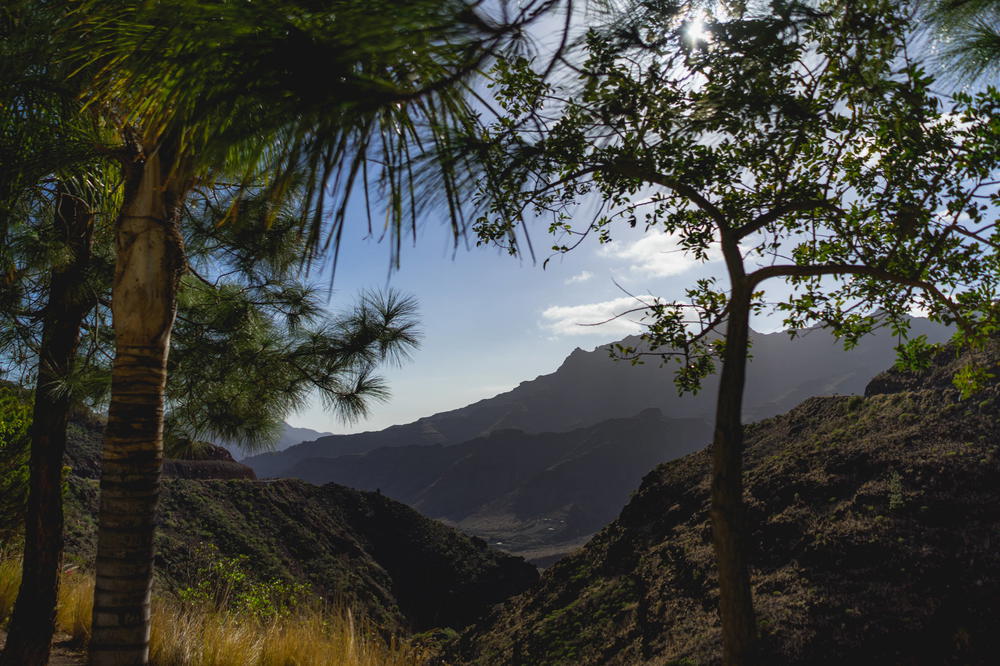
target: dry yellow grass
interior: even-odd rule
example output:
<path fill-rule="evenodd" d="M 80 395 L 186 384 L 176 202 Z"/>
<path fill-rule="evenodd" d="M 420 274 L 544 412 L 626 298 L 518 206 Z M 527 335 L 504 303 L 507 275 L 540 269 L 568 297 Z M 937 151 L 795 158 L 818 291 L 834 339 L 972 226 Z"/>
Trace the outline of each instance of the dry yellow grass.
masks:
<path fill-rule="evenodd" d="M 293 615 L 262 622 L 207 608 L 184 606 L 169 599 L 157 598 L 153 603 L 150 661 L 155 666 L 416 666 L 425 662 L 427 654 L 401 641 L 387 643 L 363 623 L 357 622 L 350 611 L 317 607 L 303 609 Z M 61 583 L 56 627 L 82 646 L 89 639 L 93 590 L 92 576 L 73 573 L 65 575 Z M 6 619 L 15 600 L 20 579 L 20 561 L 9 559 L 0 562 L 0 622 Z"/>
<path fill-rule="evenodd" d="M 58 631 L 70 635 L 75 643 L 82 645 L 86 643 L 90 634 L 91 610 L 93 595 L 93 580 L 91 576 L 70 573 L 64 574 L 60 585 L 56 617 L 56 626 Z M 20 584 L 21 576 L 21 561 L 17 559 L 0 560 L 0 626 L 5 625 L 13 608 Z"/>
<path fill-rule="evenodd" d="M 292 616 L 259 623 L 216 611 L 195 609 L 181 610 L 172 604 L 161 602 L 154 606 L 153 629 L 151 640 L 151 662 L 157 666 L 416 666 L 426 660 L 427 654 L 404 643 L 392 642 L 388 645 L 373 633 L 358 625 L 349 611 L 304 610 Z"/>
<path fill-rule="evenodd" d="M 21 560 L 2 560 L 0 563 L 0 627 L 6 623 L 11 611 L 14 610 L 14 603 L 17 599 L 17 590 L 21 585 Z"/>
<path fill-rule="evenodd" d="M 0 560 L 0 627 L 5 624 L 13 608 L 20 584 L 21 576 L 21 562 L 17 559 Z"/>
<path fill-rule="evenodd" d="M 349 610 L 326 614 L 314 611 L 272 624 L 262 638 L 262 648 L 257 662 L 258 666 L 285 666 L 292 664 L 307 666 L 330 664 L 348 664 L 352 666 L 413 666 L 423 663 L 428 655 L 406 644 L 392 642 L 388 645 L 366 628 L 357 624 Z"/>
<path fill-rule="evenodd" d="M 89 641 L 91 625 L 94 581 L 92 577 L 74 572 L 63 575 L 60 586 L 56 617 L 56 623 L 58 630 L 71 636 L 74 643 L 80 645 L 84 645 Z"/>

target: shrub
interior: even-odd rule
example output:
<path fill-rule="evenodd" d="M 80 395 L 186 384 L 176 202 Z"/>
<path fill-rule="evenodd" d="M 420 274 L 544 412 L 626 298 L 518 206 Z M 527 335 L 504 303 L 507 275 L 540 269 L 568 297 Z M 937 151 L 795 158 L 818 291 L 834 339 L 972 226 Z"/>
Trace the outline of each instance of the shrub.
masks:
<path fill-rule="evenodd" d="M 22 530 L 29 478 L 29 443 L 28 430 L 31 418 L 30 405 L 16 389 L 0 385 L 0 548 L 9 543 Z"/>
<path fill-rule="evenodd" d="M 196 571 L 196 584 L 178 590 L 179 601 L 187 605 L 203 606 L 216 611 L 228 611 L 237 615 L 249 616 L 259 621 L 286 616 L 310 598 L 310 588 L 307 584 L 291 583 L 277 579 L 261 580 L 255 578 L 248 570 L 249 558 L 245 555 L 230 557 L 222 556 L 213 544 L 203 544 L 196 550 L 195 559 L 204 562 Z"/>

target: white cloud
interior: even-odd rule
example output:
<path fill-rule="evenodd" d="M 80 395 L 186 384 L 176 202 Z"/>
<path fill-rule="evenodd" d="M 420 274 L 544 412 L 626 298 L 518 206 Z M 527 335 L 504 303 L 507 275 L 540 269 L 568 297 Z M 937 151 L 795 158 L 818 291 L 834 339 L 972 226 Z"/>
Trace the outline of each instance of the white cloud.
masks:
<path fill-rule="evenodd" d="M 580 283 L 585 282 L 589 280 L 593 277 L 593 273 L 584 269 L 583 271 L 565 280 L 564 284 L 568 285 L 576 283 Z"/>
<path fill-rule="evenodd" d="M 599 252 L 605 256 L 627 261 L 631 272 L 651 277 L 666 277 L 678 275 L 701 263 L 693 255 L 680 249 L 677 235 L 656 232 L 647 234 L 637 241 L 619 246 L 614 243 L 603 246 Z M 708 255 L 710 262 L 722 258 L 716 244 L 709 249 Z"/>
<path fill-rule="evenodd" d="M 626 296 L 607 301 L 571 306 L 551 306 L 542 312 L 542 327 L 557 336 L 589 335 L 593 334 L 610 335 L 626 335 L 642 332 L 642 327 L 638 322 L 643 313 L 637 312 L 613 319 L 616 315 L 642 306 L 634 297 Z M 595 326 L 587 324 L 598 324 L 602 322 L 608 322 Z"/>

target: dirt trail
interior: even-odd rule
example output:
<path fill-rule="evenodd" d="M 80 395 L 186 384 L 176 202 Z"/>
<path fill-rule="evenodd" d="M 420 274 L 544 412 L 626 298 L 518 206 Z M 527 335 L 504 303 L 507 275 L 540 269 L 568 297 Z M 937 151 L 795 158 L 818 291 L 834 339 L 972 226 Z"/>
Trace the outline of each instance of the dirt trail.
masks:
<path fill-rule="evenodd" d="M 86 666 L 86 656 L 84 652 L 68 646 L 69 636 L 65 634 L 56 634 L 49 663 L 49 666 Z M 6 632 L 0 629 L 0 650 L 6 642 Z"/>

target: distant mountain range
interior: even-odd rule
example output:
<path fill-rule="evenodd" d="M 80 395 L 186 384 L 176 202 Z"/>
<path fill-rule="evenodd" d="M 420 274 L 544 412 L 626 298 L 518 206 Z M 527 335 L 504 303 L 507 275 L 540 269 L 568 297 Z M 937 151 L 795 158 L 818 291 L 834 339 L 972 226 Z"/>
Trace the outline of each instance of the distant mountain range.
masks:
<path fill-rule="evenodd" d="M 690 453 L 708 441 L 712 429 L 704 419 L 665 419 L 657 409 L 649 409 L 632 418 L 607 420 L 592 426 L 563 433 L 528 434 L 522 431 L 506 429 L 453 446 L 433 445 L 381 448 L 365 454 L 301 460 L 286 475 L 321 484 L 332 481 L 357 488 L 376 489 L 427 514 L 542 564 L 576 547 L 615 517 L 644 475 L 658 463 Z"/>
<path fill-rule="evenodd" d="M 554 373 L 538 377 L 498 396 L 381 431 L 323 437 L 276 452 L 244 459 L 259 477 L 296 477 L 319 484 L 332 481 L 360 489 L 381 491 L 422 511 L 542 563 L 577 544 L 616 515 L 644 474 L 655 465 L 699 449 L 709 442 L 717 377 L 710 377 L 697 395 L 677 396 L 671 364 L 662 367 L 656 358 L 638 366 L 610 359 L 606 346 L 592 351 L 574 350 Z M 824 330 L 811 330 L 791 340 L 786 333 L 754 334 L 743 412 L 747 423 L 780 414 L 813 395 L 860 394 L 876 372 L 892 364 L 897 340 L 885 330 L 867 337 L 848 353 Z M 925 334 L 933 343 L 948 339 L 949 330 L 923 319 L 913 320 L 913 335 Z M 626 338 L 621 344 L 638 345 L 638 338 Z"/>
<path fill-rule="evenodd" d="M 284 422 L 279 439 L 274 443 L 272 451 L 279 452 L 300 443 L 331 435 L 331 433 L 318 431 L 307 428 L 294 427 Z M 238 460 L 255 454 L 246 450 L 239 444 L 235 442 L 221 441 L 217 443 L 229 450 L 234 456 Z"/>

